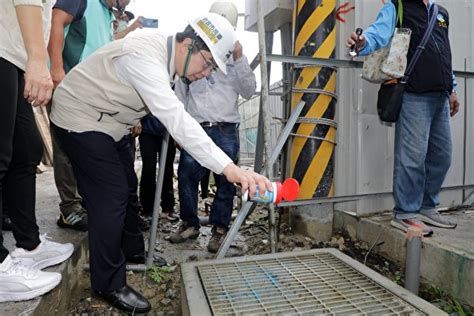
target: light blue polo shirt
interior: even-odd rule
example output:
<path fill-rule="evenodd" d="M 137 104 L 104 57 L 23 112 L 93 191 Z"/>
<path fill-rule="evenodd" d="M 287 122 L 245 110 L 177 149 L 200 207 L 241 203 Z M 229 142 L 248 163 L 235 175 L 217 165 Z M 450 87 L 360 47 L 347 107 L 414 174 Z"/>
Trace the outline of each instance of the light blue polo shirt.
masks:
<path fill-rule="evenodd" d="M 113 26 L 114 16 L 103 0 L 88 0 L 88 5 L 85 14 L 87 30 L 86 42 L 82 53 L 81 60 L 82 61 L 99 48 L 109 43 L 113 40 Z"/>

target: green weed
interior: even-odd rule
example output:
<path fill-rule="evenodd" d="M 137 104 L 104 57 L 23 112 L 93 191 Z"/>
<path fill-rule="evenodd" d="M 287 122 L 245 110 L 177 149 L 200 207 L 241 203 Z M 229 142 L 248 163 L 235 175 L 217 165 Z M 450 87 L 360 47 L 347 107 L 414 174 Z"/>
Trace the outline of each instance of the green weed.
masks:
<path fill-rule="evenodd" d="M 166 274 L 170 273 L 171 271 L 170 267 L 166 266 L 161 267 L 157 266 L 153 266 L 148 270 L 148 274 L 151 279 L 158 284 L 165 278 Z"/>

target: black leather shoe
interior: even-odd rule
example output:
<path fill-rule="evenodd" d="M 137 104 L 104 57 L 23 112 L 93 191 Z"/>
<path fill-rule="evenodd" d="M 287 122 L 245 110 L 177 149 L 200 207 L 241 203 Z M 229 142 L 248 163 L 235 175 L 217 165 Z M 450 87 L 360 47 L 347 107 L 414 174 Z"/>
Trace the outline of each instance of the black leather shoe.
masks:
<path fill-rule="evenodd" d="M 123 311 L 130 313 L 146 313 L 150 311 L 151 305 L 147 299 L 128 285 L 126 285 L 120 289 L 109 292 L 102 292 L 96 291 L 96 294 L 103 299 L 108 303 L 113 306 Z"/>

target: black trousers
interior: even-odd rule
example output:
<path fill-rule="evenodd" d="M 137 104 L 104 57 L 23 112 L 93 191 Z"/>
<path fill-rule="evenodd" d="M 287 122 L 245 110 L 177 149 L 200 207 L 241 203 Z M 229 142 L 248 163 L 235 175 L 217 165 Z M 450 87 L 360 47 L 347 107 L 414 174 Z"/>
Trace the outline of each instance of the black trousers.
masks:
<path fill-rule="evenodd" d="M 156 172 L 157 156 L 161 151 L 162 137 L 146 133 L 141 133 L 139 136 L 140 150 L 143 165 L 140 183 L 140 201 L 145 215 L 150 216 L 153 214 L 153 208 L 155 196 L 156 184 Z M 161 201 L 161 206 L 163 211 L 169 211 L 174 209 L 175 203 L 173 184 L 173 162 L 176 154 L 176 150 L 174 140 L 170 137 L 166 160 L 166 165 L 165 170 L 163 187 Z"/>
<path fill-rule="evenodd" d="M 128 135 L 116 143 L 112 137 L 100 132 L 87 132 L 81 133 L 69 132 L 52 124 L 63 150 L 70 158 L 78 184 L 78 189 L 88 211 L 91 283 L 92 289 L 99 291 L 109 291 L 121 288 L 126 284 L 126 274 L 125 265 L 127 256 L 144 253 L 144 244 L 143 235 L 139 228 L 139 219 L 136 209 L 131 202 L 136 191 L 136 177 L 133 166 L 133 158 L 130 151 L 130 141 Z"/>
<path fill-rule="evenodd" d="M 40 162 L 43 152 L 42 143 L 31 106 L 23 97 L 24 83 L 23 71 L 4 59 L 0 57 L 0 219 L 2 216 L 3 200 L 5 196 L 13 226 L 13 234 L 16 241 L 16 247 L 32 250 L 36 248 L 40 242 L 38 228 L 35 215 L 35 197 L 36 167 Z M 3 237 L 1 231 L 1 220 L 0 223 L 0 263 L 8 256 L 8 251 L 3 245 Z M 4 189 L 6 194 L 3 194 Z"/>

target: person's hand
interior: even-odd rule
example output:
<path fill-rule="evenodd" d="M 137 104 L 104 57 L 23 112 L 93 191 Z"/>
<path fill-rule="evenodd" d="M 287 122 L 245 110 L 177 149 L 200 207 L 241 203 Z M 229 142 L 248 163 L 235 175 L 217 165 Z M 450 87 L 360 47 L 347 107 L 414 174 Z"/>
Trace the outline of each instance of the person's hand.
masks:
<path fill-rule="evenodd" d="M 130 26 L 130 30 L 133 31 L 139 28 L 143 28 L 142 22 L 142 18 L 141 16 L 137 18 Z"/>
<path fill-rule="evenodd" d="M 452 117 L 458 113 L 460 104 L 458 98 L 457 93 L 453 91 L 450 96 L 449 98 L 450 112 L 450 116 Z"/>
<path fill-rule="evenodd" d="M 263 196 L 266 190 L 273 191 L 272 185 L 270 181 L 265 177 L 261 175 L 249 170 L 245 170 L 237 166 L 233 163 L 231 163 L 224 168 L 223 173 L 226 177 L 229 182 L 233 183 L 240 184 L 243 194 L 249 189 L 249 195 L 252 199 L 255 195 L 257 185 L 258 186 L 260 195 Z"/>
<path fill-rule="evenodd" d="M 28 59 L 24 76 L 25 80 L 24 96 L 27 101 L 33 106 L 44 106 L 48 104 L 51 98 L 52 94 L 53 87 L 53 82 L 45 60 L 39 59 Z"/>
<path fill-rule="evenodd" d="M 362 33 L 359 37 L 356 33 L 357 32 L 352 32 L 350 36 L 346 41 L 346 47 L 351 48 L 357 41 L 357 46 L 358 50 L 362 49 L 365 45 L 366 43 L 366 39 L 364 35 Z"/>
<path fill-rule="evenodd" d="M 63 68 L 57 68 L 59 69 L 53 68 L 52 67 L 50 72 L 53 83 L 55 89 L 63 79 L 65 76 L 65 72 Z"/>
<path fill-rule="evenodd" d="M 236 61 L 242 57 L 243 55 L 243 50 L 242 46 L 238 40 L 235 44 L 233 52 L 233 60 Z"/>
<path fill-rule="evenodd" d="M 132 137 L 136 137 L 141 134 L 142 130 L 142 126 L 140 122 L 138 124 L 133 127 L 132 126 L 131 133 Z"/>

